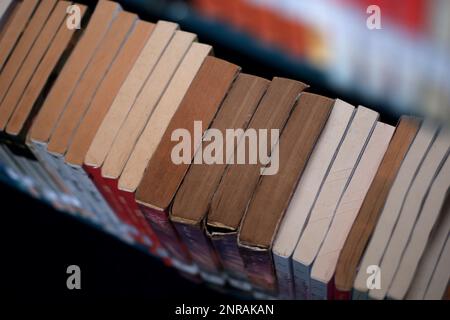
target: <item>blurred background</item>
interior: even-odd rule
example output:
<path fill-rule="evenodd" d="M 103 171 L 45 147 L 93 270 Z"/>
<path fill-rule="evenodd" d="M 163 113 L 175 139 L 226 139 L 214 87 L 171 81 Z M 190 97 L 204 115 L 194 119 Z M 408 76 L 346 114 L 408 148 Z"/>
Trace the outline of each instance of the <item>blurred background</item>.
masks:
<path fill-rule="evenodd" d="M 237 52 L 234 56 L 244 56 L 276 72 L 310 84 L 321 90 L 329 91 L 331 95 L 373 108 L 388 116 L 397 117 L 403 114 L 425 115 L 438 119 L 450 120 L 450 1 L 445 0 L 232 0 L 122 0 L 123 5 L 143 15 L 177 21 L 183 29 L 197 33 L 202 41 Z M 382 29 L 368 28 L 378 21 Z M 248 72 L 246 65 L 242 65 L 244 72 Z"/>

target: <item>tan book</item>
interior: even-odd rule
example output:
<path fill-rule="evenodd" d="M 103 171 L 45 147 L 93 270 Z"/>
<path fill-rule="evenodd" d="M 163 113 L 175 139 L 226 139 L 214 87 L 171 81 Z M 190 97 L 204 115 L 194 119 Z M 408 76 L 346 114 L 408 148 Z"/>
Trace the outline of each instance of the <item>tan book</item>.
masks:
<path fill-rule="evenodd" d="M 402 117 L 399 122 L 386 152 L 355 220 L 349 233 L 339 256 L 335 274 L 335 299 L 349 299 L 357 268 L 366 245 L 372 233 L 392 185 L 405 156 L 419 129 L 420 123 L 417 118 L 409 117 Z"/>
<path fill-rule="evenodd" d="M 192 238 L 186 244 L 194 261 L 203 270 L 211 272 L 211 266 L 216 264 L 217 258 L 214 248 L 204 232 L 204 227 L 211 199 L 219 184 L 226 167 L 230 160 L 227 157 L 227 153 L 222 152 L 220 158 L 216 163 L 192 164 L 189 169 L 175 197 L 170 214 L 170 219 L 191 229 L 188 233 L 198 235 L 198 237 Z M 245 130 L 270 82 L 264 79 L 244 74 L 240 74 L 231 88 L 209 130 L 219 130 L 224 137 L 226 137 L 226 131 L 236 129 Z M 203 142 L 203 151 L 211 145 L 206 135 Z M 242 136 L 236 136 L 234 140 L 237 144 Z M 209 234 L 212 238 L 219 235 L 213 232 Z M 221 146 L 226 151 L 225 140 Z M 234 155 L 229 155 L 231 159 Z"/>
<path fill-rule="evenodd" d="M 57 1 L 55 0 L 45 0 L 38 5 L 35 13 L 30 20 L 23 32 L 23 34 L 18 41 L 4 67 L 0 75 L 0 102 L 2 102 L 6 95 L 16 75 L 34 44 L 47 21 Z"/>
<path fill-rule="evenodd" d="M 168 208 L 189 167 L 189 163 L 193 158 L 195 153 L 199 147 L 203 133 L 209 126 L 239 71 L 239 67 L 219 59 L 208 56 L 197 74 L 177 111 L 170 121 L 158 147 L 150 161 L 135 196 L 148 220 L 153 224 L 159 224 L 161 228 L 167 229 L 170 224 Z M 174 130 L 182 130 L 194 137 L 193 141 L 188 140 L 191 145 L 188 163 L 174 163 L 171 156 L 177 142 L 171 139 Z M 195 121 L 200 121 L 202 128 L 194 133 Z M 169 228 L 169 238 L 174 235 Z"/>
<path fill-rule="evenodd" d="M 39 34 L 29 52 L 21 65 L 0 105 L 0 129 L 4 130 L 10 117 L 14 111 L 16 106 L 26 87 L 56 34 L 66 15 L 67 2 L 59 2 L 52 12 Z"/>
<path fill-rule="evenodd" d="M 145 127 L 134 148 L 118 181 L 118 194 L 116 198 L 130 207 L 137 207 L 134 194 L 143 176 L 148 163 L 159 143 L 171 119 L 176 112 L 189 88 L 205 59 L 211 52 L 211 46 L 194 42 L 186 54 L 157 105 Z M 185 247 L 174 233 L 176 232 L 170 224 L 164 229 L 160 229 L 158 225 L 152 224 L 153 229 L 157 236 L 160 240 L 164 247 L 169 252 L 174 267 L 191 274 L 197 273 L 198 268 L 194 265 Z M 173 235 L 168 238 L 167 233 Z"/>
<path fill-rule="evenodd" d="M 353 297 L 355 299 L 367 299 L 368 290 L 366 282 L 367 280 L 367 268 L 371 265 L 379 265 L 396 223 L 409 188 L 422 162 L 435 138 L 438 128 L 436 125 L 428 122 L 423 122 L 415 138 L 404 159 L 387 198 L 384 206 L 373 234 L 363 256 L 358 273 L 355 279 Z"/>
<path fill-rule="evenodd" d="M 119 179 L 118 185 L 119 189 L 124 191 L 135 192 L 143 176 L 148 163 L 157 147 L 171 119 L 178 109 L 193 80 L 198 72 L 206 57 L 212 53 L 212 47 L 205 44 L 193 43 L 173 77 L 169 85 L 154 111 L 138 141 Z"/>
<path fill-rule="evenodd" d="M 390 238 L 388 245 L 379 266 L 382 271 L 381 287 L 369 290 L 369 297 L 373 299 L 384 299 L 390 286 L 405 248 L 411 236 L 411 233 L 425 198 L 436 174 L 445 161 L 450 149 L 450 131 L 442 127 L 425 158 L 409 190 L 402 208 L 399 218 Z"/>
<path fill-rule="evenodd" d="M 29 22 L 30 18 L 33 14 L 39 2 L 38 0 L 30 0 L 28 1 L 23 1 L 19 4 L 14 14 L 10 23 L 8 23 L 8 28 L 4 32 L 0 41 L 0 70 L 2 70 L 6 61 L 10 55 L 18 40 L 21 36 L 25 28 Z"/>
<path fill-rule="evenodd" d="M 279 142 L 279 170 L 274 174 L 262 176 L 249 202 L 240 228 L 238 240 L 239 248 L 249 278 L 254 288 L 271 293 L 277 292 L 277 284 L 272 259 L 271 251 L 276 232 L 287 207 L 314 147 L 329 117 L 334 101 L 318 95 L 307 93 L 302 93 L 281 135 Z"/>
<path fill-rule="evenodd" d="M 72 139 L 74 132 L 78 126 L 90 104 L 94 95 L 101 82 L 106 74 L 137 20 L 137 15 L 126 12 L 120 12 L 111 25 L 90 61 L 84 74 L 80 79 L 67 104 L 52 134 L 47 147 L 48 151 L 53 154 L 64 155 Z"/>
<path fill-rule="evenodd" d="M 117 135 L 129 112 L 132 108 L 135 102 L 146 82 L 178 27 L 178 25 L 173 23 L 163 21 L 159 21 L 156 25 L 147 43 L 129 75 L 127 79 L 122 86 L 111 107 L 97 132 L 96 136 L 91 145 L 85 159 L 86 164 L 93 167 L 101 167 L 103 164 Z"/>
<path fill-rule="evenodd" d="M 196 38 L 195 34 L 182 31 L 176 31 L 175 33 L 145 84 L 120 129 L 113 143 L 102 168 L 102 175 L 107 178 L 118 179 L 139 137 L 170 82 L 187 52 Z"/>
<path fill-rule="evenodd" d="M 211 201 L 207 219 L 207 227 L 211 232 L 216 232 L 217 236 L 212 238 L 214 246 L 217 250 L 221 263 L 225 266 L 227 274 L 232 274 L 234 279 L 241 280 L 242 285 L 248 281 L 243 262 L 239 253 L 237 242 L 237 233 L 248 202 L 259 180 L 261 171 L 261 164 L 242 164 L 227 167 L 219 185 Z M 301 92 L 307 88 L 305 84 L 292 80 L 274 77 L 269 86 L 247 128 L 254 130 L 265 129 L 269 130 L 274 129 L 282 130 Z M 238 146 L 247 150 L 246 141 L 242 139 Z"/>
<path fill-rule="evenodd" d="M 123 237 L 127 237 L 134 242 L 135 238 L 133 232 L 134 228 L 127 215 L 117 209 L 117 206 L 111 204 L 115 198 L 103 193 L 88 176 L 82 167 L 85 156 L 92 141 L 101 123 L 112 104 L 122 85 L 131 71 L 135 61 L 137 60 L 150 36 L 154 27 L 153 24 L 142 21 L 137 21 L 134 27 L 111 65 L 111 67 L 99 86 L 82 121 L 74 133 L 72 141 L 65 155 L 65 163 L 69 165 L 72 170 L 74 175 L 81 181 L 86 189 L 100 202 L 106 199 L 122 224 Z"/>
<path fill-rule="evenodd" d="M 298 241 L 303 231 L 312 208 L 322 185 L 331 166 L 353 117 L 356 109 L 351 105 L 341 100 L 336 100 L 329 118 L 308 162 L 282 221 L 279 228 L 272 250 L 277 277 L 278 289 L 278 297 L 282 299 L 292 299 L 295 297 L 294 288 L 294 281 L 292 267 L 292 256 Z"/>
<path fill-rule="evenodd" d="M 121 9 L 119 5 L 111 1 L 100 0 L 79 42 L 58 76 L 56 80 L 32 126 L 30 136 L 31 141 L 47 143 L 51 135 L 58 120 L 71 96 L 74 89 L 78 83 L 95 51 L 115 18 Z"/>
<path fill-rule="evenodd" d="M 407 246 L 403 253 L 401 260 L 387 294 L 390 299 L 395 299 L 399 300 L 404 298 L 410 286 L 414 280 L 415 271 L 425 250 L 431 236 L 433 228 L 439 228 L 439 215 L 442 209 L 444 210 L 443 214 L 445 215 L 446 206 L 449 206 L 445 202 L 448 191 L 450 187 L 450 158 L 448 154 L 444 164 L 440 169 L 427 195 L 419 216 L 413 230 Z M 448 273 L 447 282 L 450 275 Z"/>
<path fill-rule="evenodd" d="M 388 146 L 394 132 L 395 127 L 379 122 L 378 122 L 370 138 L 352 177 L 336 209 L 334 216 L 327 234 L 314 261 L 311 271 L 310 290 L 310 298 L 316 300 L 325 300 L 329 298 L 334 299 L 334 294 L 332 278 L 335 270 L 340 251 L 345 241 L 347 235 L 362 204 Z"/>
<path fill-rule="evenodd" d="M 98 4 L 88 23 L 87 27 L 83 27 L 83 33 L 57 77 L 44 101 L 40 110 L 34 120 L 27 136 L 27 143 L 30 149 L 46 170 L 59 184 L 65 186 L 76 199 L 74 205 L 78 206 L 77 210 L 84 216 L 92 216 L 91 208 L 87 206 L 87 202 L 84 201 L 76 195 L 75 190 L 68 185 L 68 181 L 64 181 L 58 173 L 58 167 L 54 157 L 47 152 L 47 144 L 58 121 L 79 80 L 83 74 L 97 47 L 105 35 L 112 22 L 120 11 L 120 6 L 112 2 L 101 0 Z M 67 5 L 64 10 L 66 13 Z"/>
<path fill-rule="evenodd" d="M 13 114 L 10 119 L 6 128 L 6 132 L 11 135 L 19 135 L 23 132 L 27 132 L 35 115 L 39 110 L 41 106 L 39 102 L 48 91 L 53 83 L 52 79 L 66 61 L 75 44 L 76 44 L 81 34 L 78 29 L 69 29 L 64 23 L 60 25 L 59 29 L 46 53 L 32 77 L 15 109 Z M 82 19 L 86 12 L 87 6 L 78 5 L 80 9 L 80 16 Z"/>
<path fill-rule="evenodd" d="M 143 21 L 138 21 L 133 31 L 119 52 L 107 74 L 101 83 L 94 96 L 83 120 L 78 127 L 75 132 L 73 140 L 66 153 L 65 160 L 70 164 L 78 166 L 82 166 L 84 158 L 93 139 L 102 121 L 112 104 L 122 85 L 131 71 L 135 62 L 142 51 L 146 42 L 149 38 L 154 27 L 154 24 Z"/>

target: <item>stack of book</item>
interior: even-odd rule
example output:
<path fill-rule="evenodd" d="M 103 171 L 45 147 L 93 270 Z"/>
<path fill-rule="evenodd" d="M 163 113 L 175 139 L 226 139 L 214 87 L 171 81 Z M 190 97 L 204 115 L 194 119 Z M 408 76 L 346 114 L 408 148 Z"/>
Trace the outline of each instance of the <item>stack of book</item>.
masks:
<path fill-rule="evenodd" d="M 180 30 L 177 24 L 168 21 L 146 22 L 111 1 L 100 0 L 95 9 L 66 1 L 48 0 L 2 1 L 0 40 L 0 117 L 1 133 L 0 158 L 2 178 L 59 209 L 96 226 L 126 242 L 144 249 L 191 279 L 240 290 L 261 298 L 300 299 L 440 299 L 445 295 L 450 274 L 450 196 L 450 131 L 446 126 L 408 116 L 401 117 L 396 127 L 380 122 L 378 113 L 367 108 L 310 93 L 306 84 L 285 78 L 264 79 L 241 72 L 241 67 L 215 57 L 211 46 L 198 42 L 195 34 Z"/>

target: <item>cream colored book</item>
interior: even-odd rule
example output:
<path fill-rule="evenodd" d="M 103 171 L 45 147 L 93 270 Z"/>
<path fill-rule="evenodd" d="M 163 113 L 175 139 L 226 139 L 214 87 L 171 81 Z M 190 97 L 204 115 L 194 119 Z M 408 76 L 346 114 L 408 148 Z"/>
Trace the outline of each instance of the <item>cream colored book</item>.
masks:
<path fill-rule="evenodd" d="M 372 265 L 379 265 L 385 251 L 401 210 L 405 198 L 412 182 L 417 173 L 420 166 L 435 138 L 438 128 L 433 124 L 429 122 L 423 122 L 402 164 L 391 189 L 382 212 L 363 257 L 354 284 L 354 299 L 367 299 L 368 290 L 366 282 L 367 280 L 367 268 Z"/>
<path fill-rule="evenodd" d="M 278 282 L 278 290 L 280 298 L 294 298 L 294 293 L 292 266 L 292 255 L 318 193 L 336 155 L 338 149 L 354 114 L 355 108 L 349 104 L 340 100 L 336 100 L 328 120 L 309 160 L 306 168 L 301 178 L 280 226 L 272 249 Z"/>
<path fill-rule="evenodd" d="M 182 60 L 196 38 L 195 34 L 182 31 L 176 31 L 175 34 L 156 65 L 152 73 L 147 80 L 123 124 L 114 141 L 102 167 L 102 175 L 105 177 L 115 179 L 119 178 L 126 163 L 139 137 L 171 80 Z"/>
<path fill-rule="evenodd" d="M 313 264 L 311 272 L 311 298 L 324 300 L 334 294 L 332 281 L 341 249 L 356 217 L 373 180 L 386 151 L 395 130 L 393 126 L 378 122 L 374 130 L 348 186 L 337 208 L 327 235 Z"/>
<path fill-rule="evenodd" d="M 450 224 L 450 196 L 448 193 L 438 221 L 431 235 L 430 239 L 422 256 L 415 272 L 414 278 L 407 292 L 405 299 L 410 300 L 420 300 L 424 299 L 427 289 L 440 256 L 443 248 L 449 236 Z"/>
<path fill-rule="evenodd" d="M 212 47 L 205 44 L 193 43 L 177 70 L 164 94 L 155 109 L 153 113 L 137 142 L 135 147 L 132 152 L 119 179 L 118 186 L 120 190 L 135 192 L 142 178 L 147 165 L 162 137 L 172 117 L 177 110 L 191 83 L 201 66 L 204 60 L 212 51 Z"/>
<path fill-rule="evenodd" d="M 91 145 L 85 159 L 85 164 L 95 167 L 101 167 L 113 143 L 115 138 L 141 91 L 146 81 L 151 74 L 156 65 L 175 32 L 178 28 L 178 24 L 163 21 L 159 21 L 155 27 L 146 45 L 140 55 L 128 77 L 122 86 L 111 107 L 97 132 L 96 136 Z"/>
<path fill-rule="evenodd" d="M 448 285 L 450 274 L 450 237 L 448 237 L 445 246 L 442 251 L 440 257 L 433 274 L 424 297 L 425 300 L 437 300 L 442 299 L 445 293 L 446 289 Z"/>
<path fill-rule="evenodd" d="M 440 170 L 431 187 L 421 211 L 420 215 L 416 223 L 407 247 L 404 252 L 400 263 L 394 278 L 388 292 L 388 297 L 391 299 L 403 300 L 413 280 L 415 272 L 430 237 L 432 229 L 440 226 L 436 226 L 441 210 L 444 206 L 444 202 L 450 186 L 450 157 L 447 157 L 446 162 Z"/>
<path fill-rule="evenodd" d="M 297 299 L 305 299 L 310 296 L 310 271 L 315 258 L 326 235 L 335 211 L 344 192 L 356 167 L 364 149 L 376 124 L 378 117 L 378 113 L 364 107 L 358 107 L 356 113 L 329 172 L 312 210 L 306 227 L 300 238 L 293 255 L 293 265 L 296 295 Z"/>
<path fill-rule="evenodd" d="M 382 272 L 381 281 L 381 285 L 379 289 L 375 288 L 369 291 L 369 297 L 373 299 L 384 299 L 397 269 L 404 250 L 406 246 L 426 195 L 440 167 L 446 159 L 450 146 L 450 131 L 447 129 L 441 129 L 436 139 L 431 147 L 416 176 L 407 195 L 396 226 L 389 241 L 387 249 L 379 266 Z"/>

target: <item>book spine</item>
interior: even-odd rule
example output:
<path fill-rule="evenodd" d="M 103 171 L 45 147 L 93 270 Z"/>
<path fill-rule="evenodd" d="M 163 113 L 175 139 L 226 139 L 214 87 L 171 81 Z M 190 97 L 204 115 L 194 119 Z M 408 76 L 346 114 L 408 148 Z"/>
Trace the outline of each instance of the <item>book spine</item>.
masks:
<path fill-rule="evenodd" d="M 307 300 L 309 295 L 309 280 L 310 268 L 301 263 L 297 261 L 293 260 L 293 271 L 294 275 L 295 293 L 296 299 L 301 300 Z"/>
<path fill-rule="evenodd" d="M 281 299 L 287 299 L 291 300 L 295 298 L 294 286 L 293 284 L 294 280 L 292 268 L 291 257 L 285 257 L 278 255 L 274 253 L 273 256 L 275 269 L 277 278 L 278 288 L 278 297 Z"/>
<path fill-rule="evenodd" d="M 101 168 L 91 166 L 83 165 L 83 169 L 91 180 L 93 182 L 105 199 L 114 210 L 121 221 L 124 224 L 123 229 L 127 230 L 128 235 L 136 241 L 136 242 L 141 244 L 144 243 L 139 230 L 136 225 L 134 225 L 131 219 L 125 209 L 118 200 L 115 196 L 113 189 L 106 182 L 103 178 L 101 174 Z"/>
<path fill-rule="evenodd" d="M 94 216 L 94 213 L 83 196 L 75 187 L 70 180 L 64 178 L 64 173 L 60 169 L 55 158 L 50 155 L 47 151 L 46 144 L 37 142 L 33 142 L 29 145 L 31 149 L 35 155 L 47 170 L 47 171 L 52 173 L 60 181 L 64 184 L 71 194 L 75 196 L 77 209 L 75 214 L 79 216 L 95 222 L 96 220 Z"/>
<path fill-rule="evenodd" d="M 163 243 L 146 219 L 144 213 L 136 202 L 135 200 L 134 193 L 123 191 L 118 188 L 118 180 L 116 180 L 115 187 L 114 191 L 115 191 L 116 196 L 123 205 L 127 208 L 129 215 L 133 217 L 147 238 L 147 242 L 152 243 L 152 252 L 159 256 L 168 265 L 172 265 L 172 259 L 169 253 L 162 245 Z"/>
<path fill-rule="evenodd" d="M 73 174 L 76 179 L 78 179 L 83 186 L 85 190 L 89 193 L 91 197 L 98 205 L 100 209 L 108 223 L 108 224 L 112 226 L 113 233 L 127 243 L 134 244 L 134 240 L 133 239 L 128 232 L 128 230 L 125 226 L 121 221 L 118 216 L 110 205 L 106 201 L 92 181 L 81 167 L 77 166 L 72 166 L 68 165 Z"/>
<path fill-rule="evenodd" d="M 211 240 L 219 259 L 219 261 L 223 267 L 224 271 L 227 275 L 228 281 L 232 286 L 242 290 L 249 291 L 251 290 L 251 286 L 246 275 L 244 264 L 240 255 L 237 243 L 237 233 L 231 233 L 227 234 L 210 235 Z"/>
<path fill-rule="evenodd" d="M 277 296 L 277 284 L 274 267 L 273 266 L 272 254 L 269 250 L 255 249 L 247 247 L 239 246 L 239 251 L 245 266 L 246 272 L 251 284 L 255 290 L 260 291 L 265 294 Z"/>
<path fill-rule="evenodd" d="M 327 283 L 311 278 L 310 281 L 310 293 L 308 297 L 309 300 L 334 300 L 334 281 L 330 281 Z"/>
<path fill-rule="evenodd" d="M 341 291 L 337 289 L 336 289 L 334 293 L 334 299 L 337 300 L 350 300 L 351 294 L 349 291 Z"/>
<path fill-rule="evenodd" d="M 216 253 L 209 239 L 203 231 L 201 225 L 192 225 L 178 222 L 174 222 L 174 225 L 177 231 L 187 248 L 193 260 L 198 266 L 201 277 L 206 281 L 216 285 L 225 285 L 225 278 L 222 272 L 220 264 Z"/>
<path fill-rule="evenodd" d="M 352 300 L 369 300 L 368 291 L 362 291 L 356 290 L 354 289 L 352 293 Z"/>

